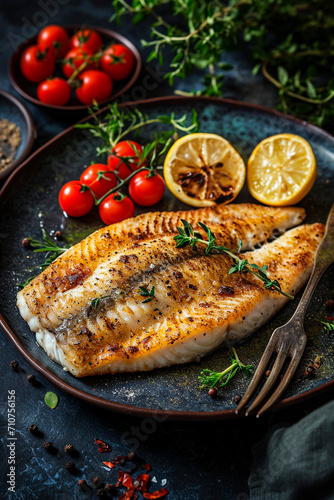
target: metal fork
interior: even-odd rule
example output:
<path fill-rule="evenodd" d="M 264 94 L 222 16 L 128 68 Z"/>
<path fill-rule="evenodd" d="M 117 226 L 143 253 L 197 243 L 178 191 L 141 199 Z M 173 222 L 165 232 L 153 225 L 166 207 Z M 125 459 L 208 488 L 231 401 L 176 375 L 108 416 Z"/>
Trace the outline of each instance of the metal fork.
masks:
<path fill-rule="evenodd" d="M 271 336 L 257 368 L 253 378 L 245 394 L 237 407 L 236 414 L 245 406 L 255 393 L 267 369 L 269 361 L 274 353 L 278 353 L 276 359 L 268 377 L 262 389 L 259 393 L 256 398 L 247 410 L 246 415 L 250 413 L 262 403 L 270 394 L 281 373 L 283 366 L 290 356 L 291 359 L 283 376 L 276 389 L 257 413 L 257 417 L 270 408 L 280 397 L 287 387 L 295 372 L 301 359 L 306 345 L 307 339 L 303 326 L 305 314 L 313 293 L 320 278 L 324 272 L 334 261 L 334 203 L 327 218 L 325 234 L 323 239 L 316 252 L 313 270 L 304 292 L 296 310 L 291 319 L 284 325 L 274 330 Z"/>

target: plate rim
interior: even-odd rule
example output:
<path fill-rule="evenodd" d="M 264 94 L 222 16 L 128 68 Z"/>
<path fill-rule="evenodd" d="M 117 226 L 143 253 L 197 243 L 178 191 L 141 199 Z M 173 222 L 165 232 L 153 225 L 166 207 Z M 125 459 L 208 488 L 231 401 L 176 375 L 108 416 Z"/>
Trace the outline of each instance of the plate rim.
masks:
<path fill-rule="evenodd" d="M 0 326 L 4 331 L 23 357 L 39 372 L 43 374 L 48 380 L 66 392 L 87 402 L 116 412 L 141 417 L 148 417 L 160 419 L 167 418 L 171 420 L 194 421 L 217 420 L 226 420 L 234 418 L 245 418 L 245 412 L 236 414 L 234 409 L 206 411 L 185 411 L 153 409 L 140 407 L 111 401 L 85 392 L 72 386 L 60 378 L 50 370 L 39 363 L 21 343 L 19 339 L 7 323 L 0 312 Z M 310 123 L 295 117 L 261 105 L 223 98 L 200 96 L 179 96 L 171 95 L 121 103 L 118 107 L 131 107 L 149 104 L 158 104 L 162 102 L 171 101 L 176 103 L 189 102 L 198 102 L 217 103 L 234 106 L 239 108 L 256 109 L 278 117 L 292 121 L 316 131 L 330 140 L 334 142 L 334 135 Z M 271 411 L 272 412 L 300 403 L 334 388 L 334 379 L 324 383 L 319 386 L 281 400 Z M 25 160 L 9 177 L 0 191 L 0 200 L 18 173 L 24 168 L 40 153 L 61 137 L 71 132 L 77 123 L 81 123 L 91 119 L 92 115 L 88 115 L 58 134 L 43 145 Z M 98 115 L 107 111 L 108 105 L 93 114 Z"/>
<path fill-rule="evenodd" d="M 0 172 L 0 181 L 11 174 L 27 157 L 31 151 L 34 144 L 37 133 L 32 115 L 26 105 L 23 103 L 15 96 L 9 92 L 3 89 L 0 89 L 0 95 L 6 99 L 11 102 L 16 106 L 23 117 L 27 130 L 26 138 L 24 146 L 21 152 L 14 160 L 9 167 Z"/>
<path fill-rule="evenodd" d="M 78 112 L 87 111 L 87 105 L 83 104 L 63 106 L 47 104 L 35 98 L 25 91 L 18 82 L 15 70 L 15 66 L 24 49 L 37 41 L 38 34 L 36 34 L 19 45 L 12 53 L 8 63 L 8 73 L 9 79 L 12 85 L 17 92 L 26 99 L 36 105 L 53 111 L 64 112 L 62 111 Z M 142 60 L 138 49 L 129 39 L 120 33 L 107 28 L 88 25 L 86 28 L 97 31 L 98 33 L 111 38 L 121 43 L 129 48 L 134 55 L 136 66 L 132 75 L 128 82 L 117 92 L 106 99 L 101 103 L 103 106 L 109 102 L 112 102 L 118 98 L 130 89 L 134 85 L 138 78 L 142 68 Z M 69 31 L 82 28 L 78 25 L 67 25 L 62 27 Z"/>

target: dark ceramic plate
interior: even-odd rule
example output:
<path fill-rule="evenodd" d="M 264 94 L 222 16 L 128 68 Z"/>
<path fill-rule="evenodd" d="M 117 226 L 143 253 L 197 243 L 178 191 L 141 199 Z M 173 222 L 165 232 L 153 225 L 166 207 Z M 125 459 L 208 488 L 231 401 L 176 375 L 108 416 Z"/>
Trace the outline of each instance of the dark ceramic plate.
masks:
<path fill-rule="evenodd" d="M 8 68 L 9 78 L 13 86 L 23 97 L 37 105 L 56 111 L 65 111 L 70 112 L 87 110 L 87 106 L 79 102 L 73 89 L 69 102 L 64 106 L 49 105 L 42 102 L 37 98 L 37 88 L 38 84 L 28 81 L 23 75 L 20 69 L 20 58 L 24 50 L 29 46 L 37 42 L 37 34 L 20 45 L 12 55 Z M 141 58 L 137 49 L 127 38 L 116 32 L 103 28 L 89 26 L 88 28 L 96 31 L 100 36 L 105 46 L 115 42 L 120 43 L 128 47 L 134 55 L 135 63 L 133 70 L 129 77 L 118 82 L 114 82 L 113 94 L 106 100 L 100 103 L 101 105 L 114 100 L 132 87 L 139 75 L 141 68 Z M 81 28 L 81 26 L 64 26 L 70 35 L 71 35 Z M 55 72 L 56 76 L 65 77 L 59 68 Z"/>
<path fill-rule="evenodd" d="M 36 133 L 32 117 L 25 105 L 21 103 L 18 99 L 9 93 L 1 89 L 0 90 L 0 120 L 6 118 L 11 122 L 16 124 L 20 128 L 22 139 L 20 145 L 17 150 L 14 160 L 8 167 L 0 171 L 0 180 L 8 176 L 15 168 L 19 166 L 31 151 L 35 138 Z"/>
<path fill-rule="evenodd" d="M 80 219 L 64 218 L 58 206 L 57 195 L 61 186 L 68 180 L 78 178 L 84 167 L 95 159 L 96 141 L 85 131 L 71 127 L 51 141 L 29 158 L 8 180 L 0 195 L 0 208 L 2 216 L 0 240 L 0 299 L 1 325 L 22 354 L 43 374 L 61 388 L 82 399 L 117 411 L 140 415 L 168 416 L 177 419 L 202 419 L 235 417 L 233 397 L 244 392 L 249 381 L 244 375 L 237 376 L 214 401 L 207 395 L 207 391 L 199 388 L 198 376 L 202 368 L 220 370 L 228 364 L 228 356 L 225 348 L 203 359 L 200 364 L 193 363 L 142 373 L 99 376 L 77 379 L 52 362 L 37 344 L 27 325 L 21 318 L 15 304 L 18 283 L 24 283 L 27 278 L 39 272 L 37 266 L 44 258 L 22 247 L 21 241 L 26 235 L 41 239 L 41 226 L 49 232 L 62 229 L 67 244 L 74 244 L 102 225 L 96 213 Z M 307 211 L 307 222 L 324 221 L 334 199 L 334 138 L 316 127 L 270 110 L 242 103 L 211 98 L 188 98 L 168 97 L 130 104 L 153 116 L 174 112 L 177 117 L 196 109 L 201 123 L 201 131 L 220 133 L 232 143 L 246 160 L 259 141 L 276 133 L 287 132 L 302 135 L 312 144 L 319 170 L 315 185 L 301 204 Z M 325 316 L 324 301 L 333 294 L 334 267 L 332 266 L 321 280 L 309 310 L 305 326 L 308 334 L 308 343 L 301 365 L 303 369 L 316 355 L 323 354 L 323 364 L 315 379 L 296 378 L 290 387 L 286 398 L 277 407 L 289 405 L 334 386 L 334 336 L 323 330 L 317 320 Z M 247 364 L 257 364 L 273 329 L 287 321 L 296 307 L 297 300 L 289 304 L 254 335 L 237 348 L 242 361 Z M 156 210 L 173 210 L 187 208 L 166 192 Z M 235 202 L 254 202 L 245 186 Z M 143 141 L 153 133 L 154 129 L 147 129 L 142 136 Z"/>

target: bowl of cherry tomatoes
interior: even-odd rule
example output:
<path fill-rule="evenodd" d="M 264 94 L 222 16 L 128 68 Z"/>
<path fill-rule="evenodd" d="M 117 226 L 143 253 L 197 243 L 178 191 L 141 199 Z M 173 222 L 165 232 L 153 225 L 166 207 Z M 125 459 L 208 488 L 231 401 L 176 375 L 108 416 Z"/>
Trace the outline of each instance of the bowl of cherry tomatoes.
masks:
<path fill-rule="evenodd" d="M 90 27 L 47 25 L 39 33 L 19 46 L 10 59 L 9 68 L 9 78 L 14 87 L 23 97 L 37 105 L 47 108 L 60 111 L 80 111 L 85 110 L 96 101 L 99 104 L 104 104 L 116 98 L 130 89 L 137 79 L 141 69 L 141 59 L 137 48 L 127 39 L 118 33 L 104 28 Z"/>

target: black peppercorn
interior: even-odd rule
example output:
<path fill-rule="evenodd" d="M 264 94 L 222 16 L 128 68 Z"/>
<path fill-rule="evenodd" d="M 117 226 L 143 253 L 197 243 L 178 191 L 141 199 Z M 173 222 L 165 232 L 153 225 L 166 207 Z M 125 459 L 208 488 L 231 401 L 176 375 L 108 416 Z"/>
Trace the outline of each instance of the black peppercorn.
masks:
<path fill-rule="evenodd" d="M 105 496 L 105 492 L 103 488 L 99 488 L 96 492 L 96 495 L 100 498 L 104 498 Z"/>
<path fill-rule="evenodd" d="M 14 360 L 10 362 L 10 366 L 13 371 L 18 371 L 18 366 L 19 366 L 17 361 L 15 360 Z"/>
<path fill-rule="evenodd" d="M 80 479 L 78 482 L 78 486 L 82 488 L 82 489 L 86 489 L 87 487 L 87 483 L 84 479 Z"/>
<path fill-rule="evenodd" d="M 109 483 L 105 485 L 104 490 L 105 492 L 110 493 L 114 492 L 115 488 L 113 484 Z"/>
<path fill-rule="evenodd" d="M 328 299 L 330 300 L 327 300 L 325 304 L 327 308 L 331 308 L 330 309 L 334 308 L 334 300 L 332 299 Z"/>
<path fill-rule="evenodd" d="M 30 374 L 31 375 L 27 375 L 27 378 L 28 382 L 32 384 L 33 385 L 37 384 L 36 383 L 36 379 L 34 375 Z"/>
<path fill-rule="evenodd" d="M 52 451 L 53 449 L 53 443 L 48 441 L 46 441 L 45 443 L 44 441 L 43 448 L 48 451 Z"/>
<path fill-rule="evenodd" d="M 66 444 L 64 448 L 64 452 L 69 454 L 73 454 L 74 450 L 74 446 L 71 444 Z"/>
<path fill-rule="evenodd" d="M 217 389 L 213 388 L 210 388 L 208 392 L 208 395 L 212 398 L 216 398 L 217 396 Z"/>
<path fill-rule="evenodd" d="M 57 230 L 55 233 L 55 236 L 58 240 L 62 238 L 62 234 L 61 231 Z"/>
<path fill-rule="evenodd" d="M 30 241 L 29 238 L 24 238 L 22 241 L 22 246 L 24 247 L 28 247 L 30 245 Z"/>
<path fill-rule="evenodd" d="M 66 468 L 69 472 L 73 472 L 75 470 L 75 466 L 74 462 L 70 461 L 66 463 Z"/>
<path fill-rule="evenodd" d="M 97 487 L 99 487 L 100 486 L 102 482 L 100 478 L 98 477 L 94 477 L 93 480 L 93 484 Z"/>
<path fill-rule="evenodd" d="M 31 426 L 30 424 L 29 431 L 29 432 L 35 435 L 39 434 L 38 433 L 38 428 L 36 424 L 32 424 Z"/>
<path fill-rule="evenodd" d="M 237 404 L 241 401 L 241 397 L 240 395 L 236 395 L 233 399 L 233 401 L 236 405 Z"/>
<path fill-rule="evenodd" d="M 128 460 L 133 461 L 136 457 L 136 453 L 134 452 L 130 452 L 127 457 Z"/>

